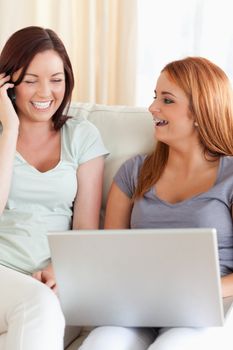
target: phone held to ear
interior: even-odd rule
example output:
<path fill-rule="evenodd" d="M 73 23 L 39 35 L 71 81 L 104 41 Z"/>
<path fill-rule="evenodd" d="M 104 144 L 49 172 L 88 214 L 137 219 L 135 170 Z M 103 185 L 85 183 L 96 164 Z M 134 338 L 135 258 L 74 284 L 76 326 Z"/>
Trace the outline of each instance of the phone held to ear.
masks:
<path fill-rule="evenodd" d="M 9 88 L 7 91 L 7 93 L 9 97 L 10 98 L 12 103 L 14 104 L 15 102 L 15 93 L 14 88 Z"/>

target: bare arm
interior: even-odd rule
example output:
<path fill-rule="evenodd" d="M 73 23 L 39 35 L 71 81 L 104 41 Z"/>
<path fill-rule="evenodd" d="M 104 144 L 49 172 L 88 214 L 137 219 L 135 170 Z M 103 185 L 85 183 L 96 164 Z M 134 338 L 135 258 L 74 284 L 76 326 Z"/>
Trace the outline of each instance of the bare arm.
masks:
<path fill-rule="evenodd" d="M 103 177 L 104 163 L 104 157 L 98 157 L 87 162 L 83 164 L 79 167 L 77 172 L 78 190 L 74 205 L 73 224 L 73 229 L 99 229 L 99 218 L 102 196 Z"/>
<path fill-rule="evenodd" d="M 221 278 L 222 286 L 222 293 L 223 297 L 233 296 L 233 273 L 231 273 Z M 233 206 L 232 208 L 232 219 L 233 217 Z"/>
<path fill-rule="evenodd" d="M 233 273 L 231 273 L 221 278 L 222 286 L 222 296 L 224 297 L 233 296 Z"/>
<path fill-rule="evenodd" d="M 13 87 L 13 84 L 6 83 L 10 77 L 8 76 L 6 77 L 2 74 L 0 74 L 0 119 L 2 126 L 3 130 L 0 136 L 0 215 L 1 215 L 5 207 L 8 198 L 12 176 L 13 164 L 15 154 L 18 135 L 19 120 L 11 102 L 7 94 L 7 89 Z"/>
<path fill-rule="evenodd" d="M 105 229 L 125 229 L 130 227 L 130 220 L 132 208 L 133 204 L 131 199 L 123 192 L 120 189 L 113 181 L 108 197 L 105 220 Z"/>

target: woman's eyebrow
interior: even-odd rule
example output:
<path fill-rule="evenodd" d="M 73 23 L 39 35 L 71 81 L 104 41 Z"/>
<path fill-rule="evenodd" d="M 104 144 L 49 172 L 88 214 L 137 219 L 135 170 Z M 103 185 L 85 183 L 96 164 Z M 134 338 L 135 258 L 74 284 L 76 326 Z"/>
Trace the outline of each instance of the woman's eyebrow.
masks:
<path fill-rule="evenodd" d="M 25 73 L 25 77 L 27 74 L 27 76 L 38 77 L 38 75 L 31 73 Z M 52 76 L 63 75 L 66 73 L 62 72 L 58 72 L 51 75 Z"/>
<path fill-rule="evenodd" d="M 167 94 L 166 95 L 168 94 L 174 97 L 176 97 L 174 94 L 168 91 L 161 91 L 162 96 L 163 95 Z M 154 90 L 155 95 L 157 95 L 157 90 Z"/>
<path fill-rule="evenodd" d="M 39 77 L 35 74 L 31 73 L 25 73 L 25 77 L 27 75 L 35 77 Z"/>
<path fill-rule="evenodd" d="M 176 97 L 174 94 L 168 91 L 161 91 L 162 96 L 163 95 L 167 94 L 166 95 L 168 94 L 174 97 Z"/>
<path fill-rule="evenodd" d="M 63 72 L 58 72 L 53 74 L 52 75 L 52 76 L 61 75 L 65 75 L 65 73 Z"/>

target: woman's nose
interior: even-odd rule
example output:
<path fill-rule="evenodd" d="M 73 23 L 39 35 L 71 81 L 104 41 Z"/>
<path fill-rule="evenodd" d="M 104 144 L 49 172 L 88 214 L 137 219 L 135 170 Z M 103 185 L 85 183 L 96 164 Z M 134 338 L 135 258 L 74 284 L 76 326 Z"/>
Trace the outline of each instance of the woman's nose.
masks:
<path fill-rule="evenodd" d="M 150 105 L 148 109 L 150 113 L 155 113 L 155 112 L 159 113 L 160 111 L 160 109 L 156 100 L 154 100 L 151 105 Z"/>
<path fill-rule="evenodd" d="M 38 88 L 37 94 L 41 97 L 49 97 L 51 94 L 50 84 L 46 82 L 44 82 L 40 84 Z"/>

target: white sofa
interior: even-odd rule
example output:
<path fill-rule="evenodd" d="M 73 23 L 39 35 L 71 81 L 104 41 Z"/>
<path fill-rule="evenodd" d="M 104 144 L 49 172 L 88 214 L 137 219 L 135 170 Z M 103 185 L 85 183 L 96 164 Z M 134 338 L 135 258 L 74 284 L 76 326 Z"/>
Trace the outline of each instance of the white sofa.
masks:
<path fill-rule="evenodd" d="M 152 117 L 146 108 L 119 106 L 98 105 L 85 103 L 77 103 L 73 102 L 69 111 L 69 115 L 75 117 L 84 116 L 98 128 L 101 134 L 104 143 L 110 154 L 105 161 L 103 196 L 101 214 L 101 226 L 102 226 L 106 204 L 107 195 L 114 175 L 122 163 L 127 159 L 137 154 L 143 154 L 153 149 L 155 143 L 153 130 Z M 77 327 L 67 327 L 65 339 L 66 346 L 75 338 L 78 332 Z M 80 343 L 80 339 L 76 339 L 65 349 L 70 350 L 77 350 L 77 348 Z"/>

